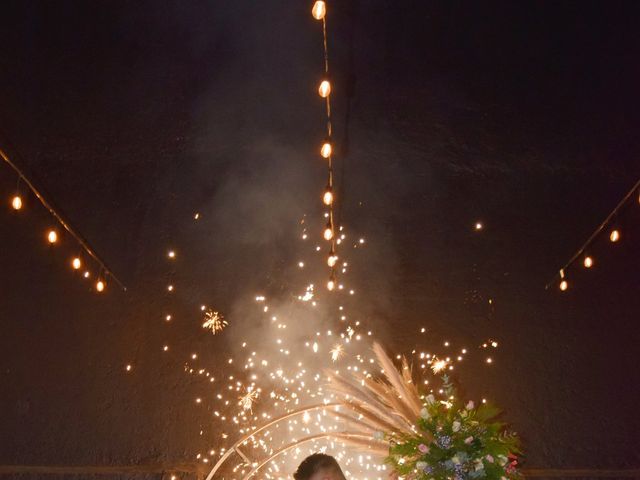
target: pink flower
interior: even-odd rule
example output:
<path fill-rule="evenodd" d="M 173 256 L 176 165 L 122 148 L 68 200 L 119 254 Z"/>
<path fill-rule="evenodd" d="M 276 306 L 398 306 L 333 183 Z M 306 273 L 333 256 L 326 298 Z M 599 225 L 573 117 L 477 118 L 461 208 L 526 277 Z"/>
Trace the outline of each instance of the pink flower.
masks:
<path fill-rule="evenodd" d="M 473 442 L 473 438 L 474 437 L 470 436 L 465 439 L 464 443 L 468 445 L 472 443 Z"/>
<path fill-rule="evenodd" d="M 486 460 L 490 463 L 494 463 L 494 458 L 490 455 L 486 455 Z"/>
<path fill-rule="evenodd" d="M 429 452 L 429 447 L 423 444 L 419 444 L 421 445 L 418 445 L 418 449 L 421 453 L 425 454 Z"/>

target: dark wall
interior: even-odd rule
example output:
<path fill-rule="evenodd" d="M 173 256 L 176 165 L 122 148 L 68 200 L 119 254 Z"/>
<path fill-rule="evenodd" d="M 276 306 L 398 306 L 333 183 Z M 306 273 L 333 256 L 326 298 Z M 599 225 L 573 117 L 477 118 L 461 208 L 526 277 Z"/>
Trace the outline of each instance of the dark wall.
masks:
<path fill-rule="evenodd" d="M 263 288 L 283 295 L 300 287 L 283 274 L 295 248 L 295 226 L 303 212 L 313 219 L 324 173 L 314 148 L 322 139 L 322 110 L 314 91 L 321 69 L 320 32 L 305 2 L 275 2 L 259 7 L 254 3 L 11 2 L 1 16 L 0 74 L 0 143 L 91 242 L 129 289 L 122 293 L 112 281 L 106 295 L 96 295 L 66 266 L 73 242 L 54 250 L 45 245 L 43 233 L 51 220 L 32 197 L 24 214 L 0 209 L 0 322 L 0 426 L 0 464 L 119 464 L 193 461 L 195 453 L 213 447 L 210 412 L 194 407 L 193 397 L 209 393 L 183 371 L 184 359 L 194 350 L 205 351 L 213 364 L 230 349 L 223 339 L 202 335 L 194 309 L 206 302 L 226 313 Z M 638 467 L 638 346 L 640 209 L 636 201 L 616 219 L 624 238 L 615 248 L 600 240 L 592 248 L 598 264 L 592 273 L 572 273 L 572 288 L 564 295 L 544 285 L 638 178 L 639 46 L 634 3 L 564 3 L 354 2 L 337 5 L 329 17 L 342 220 L 352 231 L 364 234 L 371 249 L 354 263 L 352 283 L 358 288 L 363 316 L 396 351 L 413 345 L 417 327 L 428 325 L 431 343 L 446 338 L 458 344 L 478 346 L 488 337 L 500 339 L 498 362 L 490 369 L 473 364 L 459 374 L 467 390 L 495 398 L 525 440 L 528 467 Z M 0 195 L 9 199 L 15 187 L 16 175 L 0 168 Z M 184 262 L 177 266 L 166 261 L 166 248 L 176 245 Z M 167 327 L 162 320 L 168 310 L 181 320 Z M 472 229 L 478 218 L 487 226 L 480 236 Z M 165 292 L 169 281 L 180 287 L 173 297 Z M 171 341 L 171 355 L 163 355 L 161 346 Z M 242 329 L 242 318 L 233 318 L 233 328 Z"/>

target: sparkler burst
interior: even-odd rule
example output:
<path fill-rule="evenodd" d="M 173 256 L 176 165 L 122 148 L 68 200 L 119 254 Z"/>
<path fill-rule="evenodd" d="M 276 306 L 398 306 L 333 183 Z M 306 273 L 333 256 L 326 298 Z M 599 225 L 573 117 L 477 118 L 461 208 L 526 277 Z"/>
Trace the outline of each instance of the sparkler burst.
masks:
<path fill-rule="evenodd" d="M 221 314 L 210 309 L 205 312 L 204 322 L 201 327 L 205 329 L 210 329 L 213 335 L 215 335 L 223 330 L 228 324 L 228 323 Z"/>
<path fill-rule="evenodd" d="M 244 395 L 239 398 L 239 404 L 244 411 L 252 411 L 253 405 L 257 400 L 259 396 L 260 390 L 254 390 L 253 387 L 249 387 Z"/>
<path fill-rule="evenodd" d="M 434 357 L 431 363 L 431 368 L 434 374 L 437 374 L 444 370 L 447 366 L 448 362 L 445 360 L 441 360 L 436 357 Z"/>
<path fill-rule="evenodd" d="M 339 360 L 344 354 L 344 348 L 342 344 L 337 344 L 330 350 L 332 362 L 335 362 Z"/>

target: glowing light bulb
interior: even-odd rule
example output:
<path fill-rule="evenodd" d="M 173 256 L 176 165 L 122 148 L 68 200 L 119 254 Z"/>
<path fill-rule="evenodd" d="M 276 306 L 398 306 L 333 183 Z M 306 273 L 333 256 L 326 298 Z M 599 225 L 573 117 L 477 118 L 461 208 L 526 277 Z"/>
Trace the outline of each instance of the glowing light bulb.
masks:
<path fill-rule="evenodd" d="M 322 145 L 320 152 L 322 157 L 324 158 L 328 158 L 331 156 L 332 152 L 332 146 L 330 143 L 326 142 Z"/>
<path fill-rule="evenodd" d="M 104 281 L 102 280 L 98 280 L 96 283 L 96 290 L 99 292 L 103 292 L 106 286 Z"/>
<path fill-rule="evenodd" d="M 173 259 L 176 257 L 175 251 L 171 250 L 167 253 L 168 258 Z"/>
<path fill-rule="evenodd" d="M 475 225 L 475 230 L 478 231 L 482 230 L 483 228 L 483 224 L 481 222 L 477 222 Z"/>
<path fill-rule="evenodd" d="M 20 210 L 22 207 L 23 203 L 21 198 L 19 195 L 15 195 L 12 199 L 12 203 L 11 201 L 12 208 L 16 210 Z"/>
<path fill-rule="evenodd" d="M 312 16 L 317 20 L 321 20 L 325 17 L 326 11 L 326 5 L 324 1 L 319 0 L 314 3 L 314 4 L 312 8 Z"/>
<path fill-rule="evenodd" d="M 585 268 L 590 268 L 593 266 L 594 262 L 592 258 L 593 257 L 587 256 L 584 259 L 583 263 Z"/>
<path fill-rule="evenodd" d="M 329 291 L 333 291 L 335 288 L 335 281 L 332 277 L 327 283 L 327 288 Z"/>
<path fill-rule="evenodd" d="M 50 244 L 52 244 L 56 243 L 58 239 L 58 235 L 56 231 L 53 229 L 52 229 L 48 231 L 47 235 L 47 239 Z"/>
<path fill-rule="evenodd" d="M 620 237 L 620 233 L 619 230 L 615 229 L 610 233 L 610 240 L 611 242 L 615 242 L 619 241 Z"/>
<path fill-rule="evenodd" d="M 337 255 L 334 254 L 336 253 L 331 253 L 327 260 L 327 263 L 329 267 L 334 267 L 336 264 L 338 259 Z"/>
<path fill-rule="evenodd" d="M 331 190 L 329 189 L 327 189 L 324 194 L 323 197 L 323 203 L 328 206 L 332 204 L 333 202 L 333 194 Z"/>
<path fill-rule="evenodd" d="M 566 291 L 568 288 L 568 282 L 566 280 L 562 280 L 560 283 L 559 287 L 561 291 Z"/>
<path fill-rule="evenodd" d="M 71 263 L 73 268 L 73 269 L 77 270 L 81 268 L 82 264 L 81 260 L 79 257 L 74 257 Z"/>
<path fill-rule="evenodd" d="M 322 98 L 325 98 L 329 96 L 331 92 L 331 86 L 329 81 L 327 80 L 323 80 L 320 85 L 318 90 L 319 94 Z"/>
<path fill-rule="evenodd" d="M 333 231 L 330 225 L 328 225 L 325 229 L 323 234 L 324 238 L 324 239 L 328 241 L 332 239 L 334 235 Z"/>

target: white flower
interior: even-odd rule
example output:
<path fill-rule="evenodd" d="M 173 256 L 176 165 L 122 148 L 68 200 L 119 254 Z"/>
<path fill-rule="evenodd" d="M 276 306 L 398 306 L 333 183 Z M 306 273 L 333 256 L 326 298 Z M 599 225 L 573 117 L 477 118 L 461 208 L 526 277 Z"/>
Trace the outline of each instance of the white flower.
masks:
<path fill-rule="evenodd" d="M 428 420 L 431 416 L 427 408 L 422 408 L 420 415 L 423 419 Z"/>
<path fill-rule="evenodd" d="M 468 445 L 472 443 L 473 441 L 473 436 L 470 436 L 465 439 L 464 443 Z"/>
<path fill-rule="evenodd" d="M 461 463 L 459 458 L 457 457 L 459 456 L 453 456 L 451 459 L 452 463 L 456 465 L 459 465 Z"/>
<path fill-rule="evenodd" d="M 461 423 L 458 421 L 454 421 L 452 425 L 452 430 L 453 432 L 457 432 L 459 431 L 461 427 Z"/>
<path fill-rule="evenodd" d="M 435 398 L 432 394 L 428 394 L 430 395 L 427 395 L 426 400 L 427 404 L 431 404 L 435 403 Z"/>
<path fill-rule="evenodd" d="M 383 431 L 376 431 L 373 436 L 375 440 L 384 440 L 384 437 L 385 435 Z"/>
<path fill-rule="evenodd" d="M 498 455 L 498 457 L 500 465 L 504 466 L 508 462 L 508 458 L 506 456 L 502 455 Z"/>
<path fill-rule="evenodd" d="M 468 410 L 472 410 L 474 407 L 475 406 L 473 401 L 471 399 L 467 404 L 465 408 Z"/>
<path fill-rule="evenodd" d="M 425 470 L 428 465 L 426 462 L 422 461 L 418 461 L 416 464 L 416 468 L 419 470 Z"/>
<path fill-rule="evenodd" d="M 478 460 L 475 461 L 475 471 L 479 471 L 484 469 L 484 466 L 482 461 L 478 459 Z"/>

